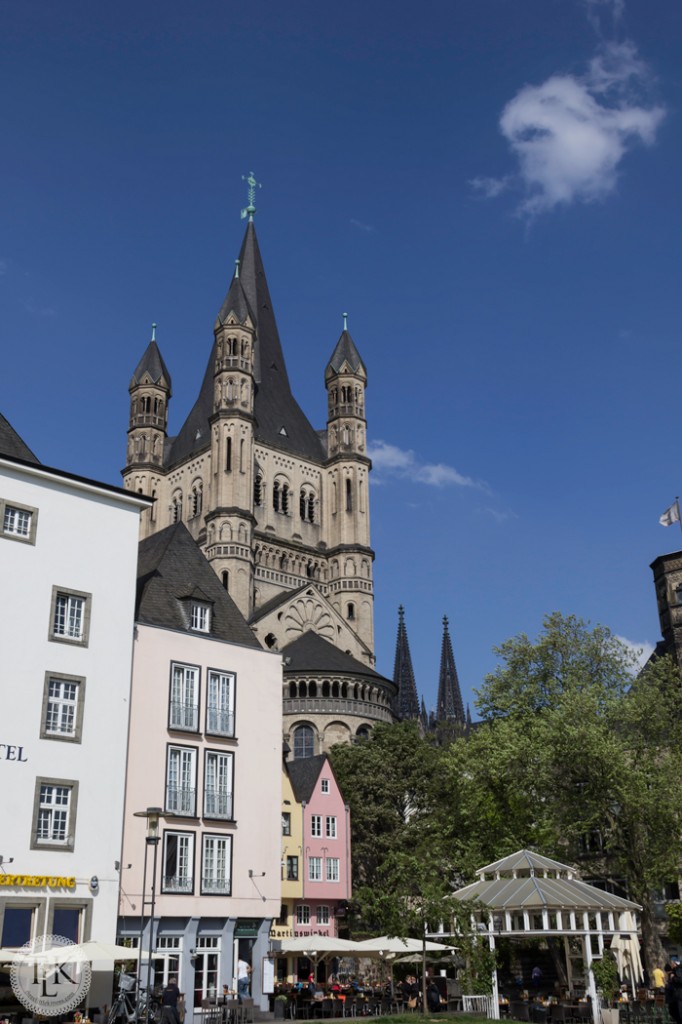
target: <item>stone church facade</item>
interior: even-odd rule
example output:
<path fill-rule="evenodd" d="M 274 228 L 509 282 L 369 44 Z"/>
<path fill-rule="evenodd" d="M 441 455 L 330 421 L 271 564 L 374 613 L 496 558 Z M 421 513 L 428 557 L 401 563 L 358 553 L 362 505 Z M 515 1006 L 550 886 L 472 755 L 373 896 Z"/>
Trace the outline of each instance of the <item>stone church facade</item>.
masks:
<path fill-rule="evenodd" d="M 394 684 L 374 671 L 373 552 L 370 543 L 369 476 L 365 398 L 367 370 L 345 325 L 323 373 L 327 399 L 327 426 L 316 431 L 293 398 L 255 229 L 250 218 L 232 280 L 214 324 L 213 342 L 198 398 L 177 435 L 168 434 L 168 412 L 173 382 L 154 335 L 131 378 L 127 459 L 123 475 L 125 488 L 156 499 L 153 508 L 142 517 L 141 538 L 182 520 L 264 647 L 282 651 L 285 677 L 283 703 L 286 739 L 298 757 L 321 753 L 340 738 L 354 739 L 378 721 L 393 720 Z M 317 641 L 296 645 L 311 633 Z"/>

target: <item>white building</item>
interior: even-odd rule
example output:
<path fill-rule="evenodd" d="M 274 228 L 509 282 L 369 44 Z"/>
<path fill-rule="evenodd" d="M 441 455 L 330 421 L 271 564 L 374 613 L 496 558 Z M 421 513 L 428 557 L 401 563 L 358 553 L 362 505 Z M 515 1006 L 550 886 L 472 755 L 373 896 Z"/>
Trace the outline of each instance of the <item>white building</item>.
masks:
<path fill-rule="evenodd" d="M 139 515 L 150 499 L 41 465 L 5 419 L 0 415 L 0 620 L 2 624 L 3 695 L 0 734 L 0 771 L 2 775 L 2 830 L 0 834 L 0 947 L 15 948 L 42 934 L 59 934 L 78 942 L 91 937 L 114 942 L 116 929 L 130 687 Z M 96 973 L 90 1000 L 91 1007 L 110 1001 L 110 975 Z"/>
<path fill-rule="evenodd" d="M 280 771 L 282 752 L 282 659 L 279 653 L 264 650 L 183 523 L 179 523 L 149 537 L 140 544 L 124 836 L 119 938 L 137 944 L 142 939 L 142 981 L 158 986 L 177 975 L 188 1011 L 236 984 L 238 958 L 252 966 L 250 992 L 259 1007 L 267 1009 L 263 972 L 271 923 L 280 914 Z M 145 818 L 136 816 L 154 806 L 162 810 L 158 841 L 147 843 Z"/>

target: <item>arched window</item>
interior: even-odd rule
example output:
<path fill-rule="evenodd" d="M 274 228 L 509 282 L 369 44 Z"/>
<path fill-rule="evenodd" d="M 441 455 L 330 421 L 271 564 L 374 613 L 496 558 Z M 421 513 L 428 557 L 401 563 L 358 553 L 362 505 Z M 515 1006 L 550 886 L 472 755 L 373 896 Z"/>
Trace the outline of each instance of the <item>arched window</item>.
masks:
<path fill-rule="evenodd" d="M 359 727 L 356 733 L 356 740 L 367 741 L 370 737 L 370 728 L 365 725 Z"/>
<path fill-rule="evenodd" d="M 289 687 L 289 696 L 291 699 L 295 699 L 297 695 L 297 686 L 296 682 L 290 682 Z"/>
<path fill-rule="evenodd" d="M 353 602 L 349 602 L 347 605 L 347 621 L 355 621 L 355 606 Z"/>
<path fill-rule="evenodd" d="M 308 689 L 308 696 L 312 698 L 317 697 L 317 685 L 315 681 L 310 681 Z"/>
<path fill-rule="evenodd" d="M 273 485 L 273 509 L 276 513 L 280 511 L 280 486 L 278 481 L 275 481 Z"/>
<path fill-rule="evenodd" d="M 191 514 L 194 518 L 202 512 L 203 496 L 201 483 L 196 483 L 193 488 L 191 498 L 192 505 L 191 506 Z"/>
<path fill-rule="evenodd" d="M 347 512 L 352 512 L 353 508 L 352 493 L 352 486 L 350 478 L 346 478 L 345 483 L 345 506 Z"/>
<path fill-rule="evenodd" d="M 286 483 L 282 485 L 281 498 L 281 510 L 282 514 L 287 515 L 289 514 L 289 496 L 290 492 L 287 484 Z"/>
<path fill-rule="evenodd" d="M 303 522 L 306 519 L 307 501 L 305 490 L 301 490 L 299 500 L 299 510 L 300 518 Z"/>
<path fill-rule="evenodd" d="M 229 592 L 229 572 L 226 570 L 224 570 L 221 577 L 222 585 L 225 590 Z"/>
<path fill-rule="evenodd" d="M 330 695 L 330 684 L 328 680 L 324 680 L 322 684 L 322 696 L 328 698 Z"/>
<path fill-rule="evenodd" d="M 171 508 L 171 522 L 176 523 L 182 520 L 182 494 L 178 492 L 173 496 Z"/>
<path fill-rule="evenodd" d="M 314 756 L 314 733 L 312 727 L 308 725 L 299 725 L 294 732 L 294 759 L 301 759 Z"/>
<path fill-rule="evenodd" d="M 232 469 L 232 439 L 229 435 L 226 438 L 226 453 L 225 468 L 226 472 L 230 472 Z"/>
<path fill-rule="evenodd" d="M 307 517 L 309 522 L 314 524 L 315 520 L 315 501 L 314 496 L 311 492 L 308 497 L 308 513 Z"/>
<path fill-rule="evenodd" d="M 263 480 L 261 474 L 257 473 L 254 480 L 254 505 L 259 508 L 262 504 L 262 490 Z"/>

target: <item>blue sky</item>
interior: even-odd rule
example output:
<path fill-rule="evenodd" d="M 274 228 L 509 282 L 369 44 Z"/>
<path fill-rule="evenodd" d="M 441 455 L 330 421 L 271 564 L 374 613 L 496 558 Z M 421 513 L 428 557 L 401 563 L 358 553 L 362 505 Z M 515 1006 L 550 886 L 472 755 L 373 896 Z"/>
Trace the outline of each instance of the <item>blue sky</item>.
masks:
<path fill-rule="evenodd" d="M 655 644 L 659 630 L 649 562 L 682 544 L 676 525 L 664 532 L 657 518 L 679 493 L 677 397 L 680 357 L 682 6 L 674 0 L 395 0 L 238 4 L 231 2 L 17 0 L 0 5 L 0 85 L 3 93 L 0 226 L 0 320 L 3 332 L 0 408 L 45 463 L 117 484 L 125 453 L 129 379 L 157 321 L 159 345 L 174 379 L 170 430 L 177 431 L 197 392 L 242 234 L 243 176 L 253 169 L 259 181 L 257 228 L 294 391 L 315 427 L 325 425 L 323 372 L 348 310 L 350 330 L 369 370 L 367 411 L 375 464 L 372 504 L 378 669 L 392 674 L 398 603 L 404 604 L 418 687 L 430 708 L 435 703 L 443 613 L 448 614 L 465 701 L 495 663 L 492 647 L 518 632 L 537 633 L 544 614 L 557 610 L 600 622 L 637 645 Z"/>

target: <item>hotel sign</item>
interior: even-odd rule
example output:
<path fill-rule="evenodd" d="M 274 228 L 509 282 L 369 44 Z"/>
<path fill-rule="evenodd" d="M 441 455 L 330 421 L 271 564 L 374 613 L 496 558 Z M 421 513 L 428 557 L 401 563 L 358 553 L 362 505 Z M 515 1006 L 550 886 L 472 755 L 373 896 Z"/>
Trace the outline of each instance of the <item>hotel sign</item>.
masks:
<path fill-rule="evenodd" d="M 58 876 L 16 875 L 4 874 L 0 873 L 0 887 L 22 887 L 60 889 L 76 889 L 76 878 L 72 876 Z"/>

